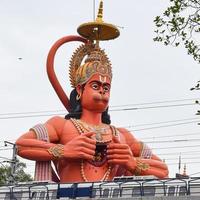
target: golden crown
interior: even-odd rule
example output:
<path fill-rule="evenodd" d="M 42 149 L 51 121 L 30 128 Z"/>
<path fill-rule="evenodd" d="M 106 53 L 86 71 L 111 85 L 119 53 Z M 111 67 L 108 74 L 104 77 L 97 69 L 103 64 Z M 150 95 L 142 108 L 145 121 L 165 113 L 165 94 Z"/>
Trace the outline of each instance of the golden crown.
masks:
<path fill-rule="evenodd" d="M 101 0 L 100 3 L 96 20 L 92 22 L 85 23 L 79 26 L 77 30 L 80 35 L 88 39 L 90 42 L 81 46 L 75 50 L 70 61 L 70 70 L 69 70 L 71 86 L 75 88 L 77 85 L 81 85 L 87 82 L 89 78 L 93 75 L 97 73 L 108 76 L 111 81 L 112 77 L 112 73 L 111 64 L 107 56 L 104 51 L 105 50 L 100 49 L 99 44 L 99 40 L 109 40 L 118 37 L 120 33 L 116 26 L 112 24 L 106 23 L 103 20 L 103 1 Z M 85 64 L 82 63 L 85 58 Z M 96 39 L 96 44 L 93 43 Z"/>
<path fill-rule="evenodd" d="M 77 85 L 81 85 L 87 82 L 92 76 L 93 75 L 97 73 L 100 74 L 107 76 L 111 79 L 112 79 L 112 73 L 111 64 L 107 56 L 103 50 L 96 44 L 88 43 L 90 44 L 85 44 L 76 49 L 76 51 L 74 52 L 70 61 L 70 65 L 69 70 L 71 86 L 75 88 Z M 84 59 L 85 57 L 85 62 L 83 65 L 82 62 Z"/>

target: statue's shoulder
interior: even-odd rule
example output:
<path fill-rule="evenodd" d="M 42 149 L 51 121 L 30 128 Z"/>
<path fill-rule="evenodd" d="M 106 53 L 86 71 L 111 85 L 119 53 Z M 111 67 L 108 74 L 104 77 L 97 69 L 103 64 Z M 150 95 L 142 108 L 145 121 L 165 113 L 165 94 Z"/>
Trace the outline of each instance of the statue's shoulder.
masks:
<path fill-rule="evenodd" d="M 52 125 L 56 124 L 65 123 L 66 121 L 67 120 L 60 116 L 54 116 L 50 118 L 47 122 L 47 124 L 52 124 Z"/>
<path fill-rule="evenodd" d="M 70 120 L 64 118 L 60 116 L 55 116 L 51 118 L 46 122 L 47 127 L 48 126 L 50 126 L 57 130 L 59 132 L 61 132 L 65 126 L 71 125 L 70 124 Z"/>

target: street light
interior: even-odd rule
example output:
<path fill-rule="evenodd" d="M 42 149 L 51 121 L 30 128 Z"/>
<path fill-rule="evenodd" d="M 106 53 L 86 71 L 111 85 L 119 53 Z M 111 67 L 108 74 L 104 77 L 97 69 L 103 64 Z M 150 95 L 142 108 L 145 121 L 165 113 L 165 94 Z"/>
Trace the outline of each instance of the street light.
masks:
<path fill-rule="evenodd" d="M 13 152 L 12 157 L 12 159 L 11 160 L 7 159 L 9 160 L 4 162 L 9 162 L 10 164 L 11 170 L 11 174 L 10 178 L 9 183 L 12 184 L 15 182 L 15 174 L 16 170 L 17 154 L 17 149 L 16 144 L 8 141 L 4 141 L 4 146 L 12 145 Z"/>

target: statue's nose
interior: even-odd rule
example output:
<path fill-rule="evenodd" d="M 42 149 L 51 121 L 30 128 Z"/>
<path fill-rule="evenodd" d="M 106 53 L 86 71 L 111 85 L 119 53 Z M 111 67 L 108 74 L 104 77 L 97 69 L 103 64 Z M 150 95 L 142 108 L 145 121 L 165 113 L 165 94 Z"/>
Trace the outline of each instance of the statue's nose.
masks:
<path fill-rule="evenodd" d="M 100 87 L 99 92 L 102 96 L 102 93 L 104 96 L 105 92 L 103 87 Z"/>
<path fill-rule="evenodd" d="M 101 95 L 105 95 L 105 91 L 100 90 L 99 92 Z"/>

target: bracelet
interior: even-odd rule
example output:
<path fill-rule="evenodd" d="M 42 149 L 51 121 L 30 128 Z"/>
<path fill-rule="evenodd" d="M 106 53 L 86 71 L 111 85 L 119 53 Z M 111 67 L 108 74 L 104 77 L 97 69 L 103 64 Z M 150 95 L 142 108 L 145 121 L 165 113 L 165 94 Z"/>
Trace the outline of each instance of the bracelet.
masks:
<path fill-rule="evenodd" d="M 135 175 L 141 175 L 141 172 L 144 171 L 148 170 L 150 168 L 149 164 L 145 163 L 142 162 L 140 158 L 136 158 L 136 162 Z"/>
<path fill-rule="evenodd" d="M 47 151 L 56 158 L 62 158 L 60 157 L 64 156 L 64 145 L 60 144 L 57 144 L 57 145 L 50 147 Z"/>

